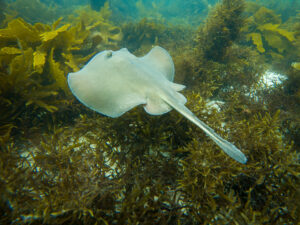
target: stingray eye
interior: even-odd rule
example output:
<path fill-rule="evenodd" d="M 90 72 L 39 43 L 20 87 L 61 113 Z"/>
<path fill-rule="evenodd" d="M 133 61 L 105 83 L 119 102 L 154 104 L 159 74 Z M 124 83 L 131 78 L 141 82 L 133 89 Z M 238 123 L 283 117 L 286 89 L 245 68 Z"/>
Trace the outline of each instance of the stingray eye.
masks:
<path fill-rule="evenodd" d="M 108 51 L 106 54 L 106 58 L 108 58 L 112 57 L 112 51 Z"/>

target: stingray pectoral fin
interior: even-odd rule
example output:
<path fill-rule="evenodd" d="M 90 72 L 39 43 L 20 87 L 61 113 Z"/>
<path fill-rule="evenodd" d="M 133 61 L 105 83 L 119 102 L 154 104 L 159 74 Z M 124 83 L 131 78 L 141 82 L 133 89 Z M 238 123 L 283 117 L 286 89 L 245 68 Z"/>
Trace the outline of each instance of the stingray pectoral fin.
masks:
<path fill-rule="evenodd" d="M 167 113 L 173 109 L 169 104 L 160 97 L 159 97 L 155 95 L 151 95 L 153 96 L 148 96 L 147 100 L 147 104 L 144 107 L 145 111 L 149 114 L 154 115 L 161 115 Z M 177 102 L 184 105 L 187 101 L 186 97 L 179 92 L 171 91 L 170 92 L 175 100 L 176 99 Z M 170 82 L 170 88 L 174 87 L 173 86 L 179 87 L 181 88 L 186 86 L 182 85 L 181 85 L 173 83 Z"/>
<path fill-rule="evenodd" d="M 146 104 L 146 100 L 140 96 L 135 93 L 126 93 L 125 95 L 121 96 L 114 100 L 108 100 L 108 101 L 105 108 L 102 110 L 104 114 L 113 118 L 119 117 L 128 111 L 139 105 L 144 104 Z M 109 107 L 106 106 L 109 105 Z"/>
<path fill-rule="evenodd" d="M 166 102 L 159 98 L 148 98 L 147 101 L 146 105 L 144 107 L 145 111 L 149 114 L 152 115 L 159 115 L 164 114 L 172 110 L 172 106 L 171 108 Z"/>
<path fill-rule="evenodd" d="M 149 53 L 144 56 L 139 58 L 139 60 L 145 64 L 149 65 L 150 67 L 154 68 L 167 78 L 169 81 L 173 81 L 174 77 L 175 69 L 173 61 L 170 55 L 166 50 L 161 47 L 155 45 Z"/>
<path fill-rule="evenodd" d="M 181 91 L 186 88 L 186 86 L 181 84 L 173 83 L 171 83 L 172 88 L 176 91 Z"/>
<path fill-rule="evenodd" d="M 183 105 L 179 104 L 173 104 L 171 101 L 169 104 L 173 106 L 174 110 L 175 109 L 188 119 L 198 126 L 200 128 L 218 145 L 224 152 L 237 161 L 244 164 L 248 161 L 245 155 L 235 146 L 231 143 L 225 140 L 215 133 L 215 131 L 203 122 L 196 117 L 190 110 Z"/>
<path fill-rule="evenodd" d="M 115 82 L 114 85 L 111 84 L 104 79 L 101 83 L 89 78 L 88 74 L 70 73 L 68 76 L 68 83 L 71 90 L 75 97 L 82 103 L 89 108 L 97 112 L 114 118 L 120 116 L 131 109 L 138 105 L 142 104 L 146 104 L 146 99 L 145 99 L 137 93 L 126 86 L 126 84 Z"/>

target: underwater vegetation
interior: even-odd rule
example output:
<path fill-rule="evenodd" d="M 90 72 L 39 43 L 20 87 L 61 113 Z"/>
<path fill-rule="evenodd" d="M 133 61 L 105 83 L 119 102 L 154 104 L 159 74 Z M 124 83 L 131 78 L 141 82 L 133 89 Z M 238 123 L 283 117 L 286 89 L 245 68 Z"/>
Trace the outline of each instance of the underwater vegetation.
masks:
<path fill-rule="evenodd" d="M 194 46 L 194 52 L 186 56 L 184 67 L 189 74 L 184 73 L 184 83 L 200 92 L 203 97 L 209 98 L 213 96 L 206 93 L 206 89 L 213 90 L 212 94 L 215 99 L 222 98 L 230 96 L 230 93 L 239 91 L 247 94 L 258 81 L 261 75 L 265 69 L 264 64 L 260 63 L 262 57 L 254 50 L 251 47 L 239 44 L 242 37 L 242 30 L 245 25 L 246 19 L 244 13 L 245 5 L 245 1 L 230 0 L 219 3 L 212 9 L 207 18 L 205 23 L 200 25 L 197 31 Z"/>
<path fill-rule="evenodd" d="M 188 27 L 176 26 L 171 25 L 167 26 L 161 23 L 153 21 L 145 18 L 141 20 L 136 22 L 131 22 L 123 24 L 121 27 L 123 33 L 123 37 L 120 44 L 124 47 L 128 48 L 129 51 L 134 52 L 141 54 L 148 52 L 154 45 L 159 45 L 178 52 L 188 44 L 192 42 L 190 37 L 194 35 L 194 31 Z M 170 39 L 175 40 L 170 43 Z"/>
<path fill-rule="evenodd" d="M 51 22 L 30 23 L 19 17 L 6 15 L 5 23 L 0 30 L 0 224 L 196 224 L 296 224 L 300 221 L 299 204 L 296 200 L 300 194 L 299 139 L 299 70 L 291 65 L 299 60 L 299 51 L 290 51 L 289 47 L 281 52 L 266 41 L 265 33 L 278 37 L 296 49 L 300 49 L 299 17 L 287 24 L 271 11 L 259 5 L 250 13 L 244 1 L 223 0 L 211 10 L 205 23 L 199 25 L 196 30 L 165 25 L 148 19 L 129 23 L 115 24 L 110 21 L 111 12 L 108 7 L 99 12 L 81 6 L 74 14 Z M 66 74 L 80 69 L 97 52 L 106 48 L 115 49 L 126 47 L 134 53 L 144 54 L 153 45 L 160 45 L 168 50 L 174 59 L 176 70 L 175 80 L 188 86 L 184 93 L 188 100 L 187 106 L 198 117 L 203 120 L 224 138 L 233 143 L 244 152 L 249 161 L 244 166 L 226 156 L 197 128 L 175 112 L 159 116 L 150 116 L 139 106 L 117 119 L 108 118 L 81 107 L 70 93 L 66 83 Z M 261 89 L 258 82 L 266 70 L 272 68 L 271 52 L 283 55 L 287 59 L 282 67 L 275 65 L 288 79 L 271 89 Z M 260 33 L 265 52 L 260 52 L 247 34 Z M 275 30 L 257 29 L 270 23 Z M 295 41 L 290 42 L 285 34 L 291 34 Z M 258 16 L 257 11 L 262 10 L 263 17 Z"/>
<path fill-rule="evenodd" d="M 293 45 L 295 40 L 294 32 L 290 31 L 293 28 L 290 28 L 286 25 L 282 23 L 281 17 L 272 10 L 264 7 L 260 7 L 254 4 L 250 4 L 247 9 L 249 9 L 246 11 L 252 15 L 247 19 L 247 25 L 243 28 L 243 32 L 247 32 L 246 36 L 248 40 L 252 42 L 260 53 L 264 53 L 264 55 L 272 60 L 278 61 L 278 64 L 287 64 L 282 61 L 288 61 L 292 60 L 286 56 L 290 57 L 296 54 L 295 49 Z"/>
<path fill-rule="evenodd" d="M 8 2 L 6 10 L 6 22 L 10 21 L 11 19 L 16 18 L 20 16 L 27 22 L 31 23 L 31 24 L 39 22 L 44 23 L 51 23 L 58 19 L 60 12 L 62 11 L 53 5 L 50 6 L 45 4 L 39 0 L 16 0 L 14 1 L 6 1 Z"/>
<path fill-rule="evenodd" d="M 284 1 L 286 0 L 260 0 L 259 3 L 262 6 L 264 6 L 273 10 L 277 13 L 275 14 L 280 14 L 283 20 L 286 21 L 290 18 L 296 16 L 300 7 L 300 2 L 296 0 Z M 256 2 L 257 3 L 259 1 L 252 0 L 252 2 Z"/>
<path fill-rule="evenodd" d="M 72 25 L 69 23 L 59 26 L 61 22 L 62 17 L 51 25 L 37 23 L 33 25 L 27 23 L 21 18 L 11 20 L 7 25 L 7 27 L 0 30 L 0 66 L 1 120 L 0 124 L 1 128 L 6 127 L 10 124 L 14 125 L 20 122 L 20 118 L 26 117 L 25 113 L 37 113 L 39 110 L 42 115 L 46 112 L 52 113 L 59 110 L 59 108 L 66 108 L 69 99 L 68 96 L 70 93 L 66 83 L 66 74 L 71 71 L 78 71 L 80 64 L 85 62 L 100 48 L 106 46 L 112 47 L 111 40 L 119 39 L 115 36 L 120 34 L 120 29 L 114 26 L 100 16 L 101 11 L 98 16 L 98 22 L 80 20 Z M 110 33 L 114 29 L 118 29 L 118 34 Z"/>
<path fill-rule="evenodd" d="M 279 67 L 282 72 L 286 75 L 286 80 L 273 91 L 269 91 L 264 93 L 266 101 L 270 104 L 272 110 L 277 109 L 284 110 L 284 113 L 282 117 L 282 123 L 284 123 L 286 127 L 285 131 L 285 135 L 293 141 L 298 148 L 300 145 L 300 140 L 299 136 L 300 122 L 299 118 L 300 108 L 300 71 L 298 67 L 300 54 L 300 19 L 299 14 L 295 21 L 296 23 L 292 25 L 295 27 L 293 34 L 295 38 L 293 45 L 294 51 L 288 52 L 285 56 L 288 60 L 283 62 L 283 66 Z"/>
<path fill-rule="evenodd" d="M 198 48 L 206 59 L 215 61 L 220 62 L 225 60 L 226 52 L 227 48 L 237 39 L 240 30 L 244 23 L 244 19 L 242 15 L 245 5 L 245 1 L 233 0 L 226 0 L 221 3 L 216 5 L 216 6 L 209 15 L 204 25 L 200 27 L 197 37 Z"/>
<path fill-rule="evenodd" d="M 91 31 L 90 38 L 93 41 L 91 42 L 93 46 L 88 46 L 96 51 L 107 49 L 116 49 L 123 36 L 121 28 L 112 24 L 109 20 L 112 12 L 109 7 L 108 1 L 106 2 L 99 12 L 93 10 L 89 7 L 84 6 L 80 7 L 74 11 L 74 14 L 68 16 L 67 20 L 74 25 L 81 23 L 85 25 L 87 29 Z"/>

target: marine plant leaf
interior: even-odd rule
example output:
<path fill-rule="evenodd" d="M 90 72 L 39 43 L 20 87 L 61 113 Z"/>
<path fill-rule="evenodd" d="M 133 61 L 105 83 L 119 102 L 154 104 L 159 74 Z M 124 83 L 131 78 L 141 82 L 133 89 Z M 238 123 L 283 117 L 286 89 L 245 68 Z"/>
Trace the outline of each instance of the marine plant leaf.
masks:
<path fill-rule="evenodd" d="M 264 53 L 265 51 L 264 47 L 263 46 L 262 38 L 260 33 L 251 33 L 247 35 L 249 36 L 248 37 L 252 39 L 254 45 L 255 44 L 257 48 L 257 49 L 260 53 Z"/>
<path fill-rule="evenodd" d="M 297 70 L 300 70 L 300 62 L 295 62 L 290 65 Z"/>
<path fill-rule="evenodd" d="M 34 51 L 33 58 L 34 56 L 33 61 L 33 66 L 35 70 L 39 73 L 42 73 L 44 65 L 45 65 L 46 59 L 46 54 L 45 52 L 37 51 L 35 53 Z"/>
<path fill-rule="evenodd" d="M 36 42 L 40 40 L 39 35 L 36 29 L 31 25 L 25 22 L 23 19 L 19 18 L 8 23 L 8 31 L 12 37 L 15 37 L 22 41 L 23 44 L 31 43 Z"/>
<path fill-rule="evenodd" d="M 45 109 L 50 112 L 54 112 L 58 110 L 59 109 L 55 106 L 49 105 L 44 102 L 45 101 L 37 100 L 29 100 L 26 104 L 26 106 L 28 106 L 34 103 L 36 105 L 40 107 Z"/>
<path fill-rule="evenodd" d="M 58 34 L 67 30 L 68 30 L 68 29 L 70 26 L 70 24 L 65 24 L 67 25 L 64 25 L 56 30 L 51 31 L 47 32 L 44 33 L 40 35 L 41 38 L 43 42 L 48 42 L 46 41 L 52 40 L 57 37 Z"/>
<path fill-rule="evenodd" d="M 51 26 L 47 24 L 37 23 L 36 22 L 33 26 L 39 33 L 43 33 L 47 31 L 50 31 L 51 30 Z"/>
<path fill-rule="evenodd" d="M 64 63 L 67 65 L 75 72 L 79 70 L 79 67 L 78 67 L 76 62 L 75 62 L 72 54 L 67 54 L 63 53 L 62 55 L 67 61 Z"/>
<path fill-rule="evenodd" d="M 32 63 L 33 59 L 33 49 L 31 48 L 27 48 L 23 53 L 23 54 L 16 56 L 11 62 L 9 66 L 10 68 L 10 81 L 16 89 L 20 87 L 22 91 L 25 87 L 24 86 L 25 81 L 31 76 Z"/>
<path fill-rule="evenodd" d="M 290 32 L 284 29 L 278 28 L 280 25 L 281 24 L 276 24 L 266 23 L 268 24 L 264 24 L 257 27 L 260 31 L 266 31 L 264 30 L 276 32 L 289 40 L 290 42 L 295 41 L 294 32 Z"/>
<path fill-rule="evenodd" d="M 55 21 L 52 25 L 52 29 L 55 30 L 58 26 L 63 18 L 64 17 L 61 17 Z"/>
<path fill-rule="evenodd" d="M 4 47 L 0 49 L 0 55 L 14 55 L 21 54 L 22 52 L 19 48 L 13 47 Z"/>
<path fill-rule="evenodd" d="M 48 60 L 50 69 L 50 73 L 51 73 L 53 78 L 54 78 L 57 88 L 58 87 L 63 90 L 67 92 L 68 88 L 66 83 L 66 79 L 64 71 L 60 69 L 60 63 L 55 61 L 53 58 L 54 47 L 53 49 L 52 47 Z"/>
<path fill-rule="evenodd" d="M 264 33 L 263 31 L 264 37 L 269 46 L 278 50 L 278 52 L 282 53 L 289 48 L 289 47 L 288 43 L 284 40 L 283 40 L 281 36 L 276 34 L 275 32 L 269 31 L 265 31 Z"/>
<path fill-rule="evenodd" d="M 279 15 L 276 15 L 274 11 L 265 7 L 260 7 L 253 16 L 257 24 L 265 24 L 270 23 L 275 24 L 279 24 L 281 23 L 281 19 Z"/>

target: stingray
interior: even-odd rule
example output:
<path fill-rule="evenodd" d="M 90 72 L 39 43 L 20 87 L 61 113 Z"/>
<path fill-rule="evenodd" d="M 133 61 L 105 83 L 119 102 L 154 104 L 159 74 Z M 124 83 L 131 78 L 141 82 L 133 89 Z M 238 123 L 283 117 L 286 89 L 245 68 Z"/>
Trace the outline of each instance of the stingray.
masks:
<path fill-rule="evenodd" d="M 234 159 L 241 163 L 246 163 L 247 159 L 241 151 L 231 143 L 222 138 L 211 128 L 195 116 L 185 105 L 187 100 L 179 91 L 183 90 L 186 86 L 179 84 L 173 83 L 174 75 L 175 71 L 172 59 L 168 52 L 162 48 L 156 45 L 149 53 L 142 57 L 137 57 L 129 52 L 125 47 L 117 51 L 107 50 L 101 52 L 97 54 L 79 71 L 68 75 L 68 84 L 72 92 L 80 102 L 89 108 L 97 112 L 113 118 L 119 117 L 125 113 L 138 105 L 143 105 L 146 112 L 152 115 L 160 115 L 168 112 L 173 109 L 177 110 L 180 113 L 200 128 L 227 154 Z"/>

